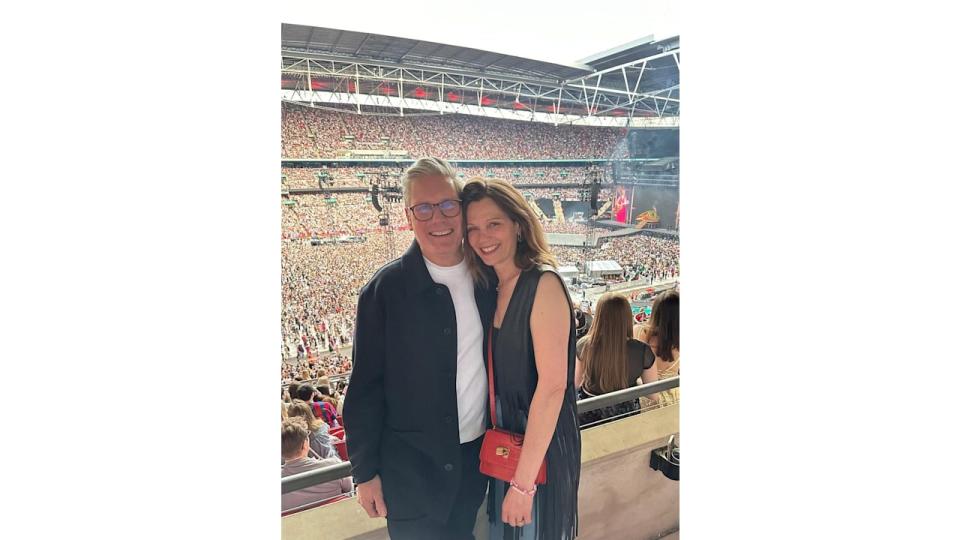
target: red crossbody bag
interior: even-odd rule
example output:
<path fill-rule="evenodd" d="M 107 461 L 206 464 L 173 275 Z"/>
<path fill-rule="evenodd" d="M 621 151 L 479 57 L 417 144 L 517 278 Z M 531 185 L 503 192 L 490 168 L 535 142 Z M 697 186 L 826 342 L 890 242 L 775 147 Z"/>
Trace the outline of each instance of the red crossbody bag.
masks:
<path fill-rule="evenodd" d="M 492 323 L 488 343 L 488 353 L 487 370 L 491 421 L 494 428 L 486 430 L 480 452 L 480 472 L 488 476 L 507 482 L 513 481 L 521 455 L 524 435 L 497 428 L 496 423 L 496 412 L 494 392 L 494 381 L 492 359 Z M 541 484 L 546 484 L 546 459 L 544 458 L 534 483 Z"/>

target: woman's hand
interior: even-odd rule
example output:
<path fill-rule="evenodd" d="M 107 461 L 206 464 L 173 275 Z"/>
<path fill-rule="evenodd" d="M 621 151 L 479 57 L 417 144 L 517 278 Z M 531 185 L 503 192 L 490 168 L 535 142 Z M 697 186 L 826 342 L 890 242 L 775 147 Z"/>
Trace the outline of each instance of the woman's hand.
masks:
<path fill-rule="evenodd" d="M 532 508 L 533 496 L 524 495 L 509 487 L 503 502 L 501 514 L 503 522 L 514 527 L 520 527 L 532 523 Z"/>

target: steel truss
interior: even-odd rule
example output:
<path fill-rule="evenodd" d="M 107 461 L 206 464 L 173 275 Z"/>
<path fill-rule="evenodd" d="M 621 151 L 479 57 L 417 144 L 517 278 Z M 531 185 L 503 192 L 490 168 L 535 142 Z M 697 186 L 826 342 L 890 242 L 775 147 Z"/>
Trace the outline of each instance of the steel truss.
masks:
<path fill-rule="evenodd" d="M 596 118 L 618 110 L 627 118 L 654 116 L 660 119 L 679 116 L 679 84 L 642 92 L 639 88 L 650 63 L 662 58 L 671 58 L 679 69 L 679 47 L 577 78 L 562 81 L 485 73 L 481 74 L 446 68 L 392 64 L 388 62 L 346 60 L 335 57 L 303 52 L 282 50 L 281 73 L 296 80 L 296 88 L 285 92 L 285 99 L 302 103 L 325 102 L 352 104 L 360 113 L 362 104 L 398 108 L 402 115 L 405 108 L 423 110 L 425 102 L 432 101 L 442 105 L 429 108 L 441 112 L 451 109 L 442 106 L 464 106 L 446 99 L 445 92 L 455 91 L 469 94 L 478 109 L 525 113 L 529 119 L 557 123 L 579 123 L 577 119 Z M 430 88 L 436 91 L 436 101 L 406 97 L 412 87 Z M 391 94 L 386 96 L 361 90 L 361 84 L 376 83 L 375 91 L 388 84 Z M 314 90 L 314 80 L 333 81 L 334 87 L 322 93 Z M 514 110 L 514 103 L 522 103 L 521 99 L 532 104 L 519 111 Z M 496 106 L 484 106 L 484 98 L 496 100 Z M 611 86 L 610 81 L 623 82 L 623 88 Z M 471 114 L 486 114 L 481 111 L 455 111 Z"/>

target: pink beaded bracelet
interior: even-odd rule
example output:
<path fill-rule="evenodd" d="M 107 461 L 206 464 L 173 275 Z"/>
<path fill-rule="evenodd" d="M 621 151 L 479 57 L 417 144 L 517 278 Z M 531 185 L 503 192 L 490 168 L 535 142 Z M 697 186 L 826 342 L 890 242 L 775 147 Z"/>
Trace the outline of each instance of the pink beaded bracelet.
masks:
<path fill-rule="evenodd" d="M 514 480 L 510 480 L 510 487 L 520 493 L 527 496 L 534 496 L 537 490 L 536 484 L 529 490 L 523 490 Z"/>

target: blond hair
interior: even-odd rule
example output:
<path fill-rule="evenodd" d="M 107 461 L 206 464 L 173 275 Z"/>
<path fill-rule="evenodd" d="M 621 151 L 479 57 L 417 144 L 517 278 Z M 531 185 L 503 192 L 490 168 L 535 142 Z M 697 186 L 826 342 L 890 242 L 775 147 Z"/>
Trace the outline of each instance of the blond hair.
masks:
<path fill-rule="evenodd" d="M 303 418 L 311 432 L 319 431 L 325 423 L 322 419 L 318 419 L 314 414 L 311 405 L 304 401 L 299 399 L 295 399 L 288 409 L 288 415 L 291 417 L 298 417 Z"/>
<path fill-rule="evenodd" d="M 304 441 L 308 440 L 310 434 L 305 419 L 298 417 L 293 417 L 282 421 L 282 445 L 281 450 L 283 459 L 291 459 L 300 453 L 303 447 Z"/>

